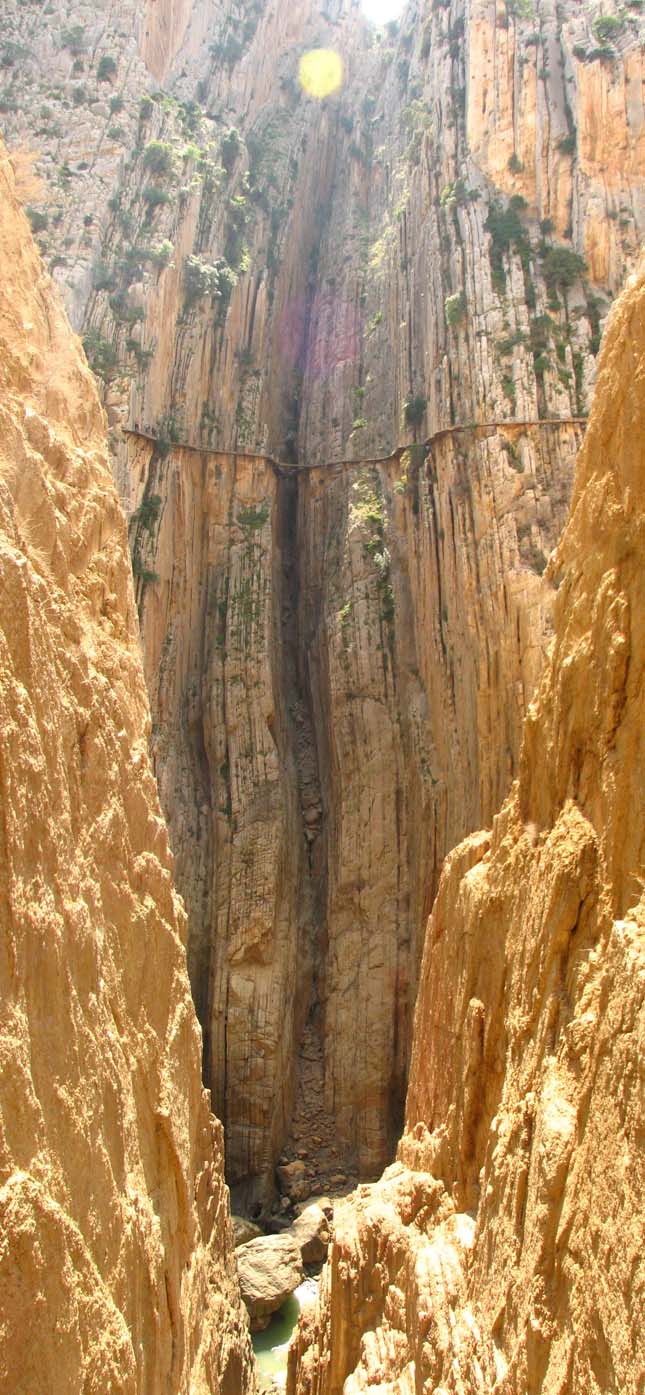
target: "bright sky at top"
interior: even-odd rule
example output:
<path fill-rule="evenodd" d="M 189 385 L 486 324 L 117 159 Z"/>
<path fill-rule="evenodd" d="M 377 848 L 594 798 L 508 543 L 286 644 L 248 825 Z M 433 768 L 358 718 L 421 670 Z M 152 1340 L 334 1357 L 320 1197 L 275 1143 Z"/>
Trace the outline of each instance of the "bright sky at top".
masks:
<path fill-rule="evenodd" d="M 384 24 L 391 20 L 398 19 L 402 13 L 405 5 L 405 0 L 362 0 L 362 10 L 367 19 L 378 25 Z"/>

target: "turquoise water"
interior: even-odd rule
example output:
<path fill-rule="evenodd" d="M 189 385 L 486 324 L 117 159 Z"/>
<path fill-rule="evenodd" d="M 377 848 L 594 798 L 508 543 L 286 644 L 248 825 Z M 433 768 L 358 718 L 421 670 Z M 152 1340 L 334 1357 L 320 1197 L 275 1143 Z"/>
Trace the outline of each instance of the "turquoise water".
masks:
<path fill-rule="evenodd" d="M 263 1379 L 273 1381 L 276 1386 L 284 1386 L 286 1382 L 287 1362 L 287 1350 L 293 1332 L 296 1326 L 301 1308 L 305 1303 L 315 1300 L 317 1289 L 317 1279 L 306 1279 L 272 1318 L 267 1329 L 253 1334 L 252 1341 L 260 1373 Z"/>

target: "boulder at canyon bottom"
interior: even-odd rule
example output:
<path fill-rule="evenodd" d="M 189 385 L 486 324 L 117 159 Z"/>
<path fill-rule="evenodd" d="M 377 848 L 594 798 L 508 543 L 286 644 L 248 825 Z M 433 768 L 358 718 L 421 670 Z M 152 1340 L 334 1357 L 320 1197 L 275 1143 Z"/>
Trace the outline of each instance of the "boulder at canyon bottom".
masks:
<path fill-rule="evenodd" d="M 272 1314 L 278 1310 L 303 1279 L 304 1274 L 300 1246 L 292 1235 L 264 1236 L 239 1246 L 235 1254 L 242 1296 L 250 1316 L 252 1330 L 261 1330 L 266 1327 Z"/>

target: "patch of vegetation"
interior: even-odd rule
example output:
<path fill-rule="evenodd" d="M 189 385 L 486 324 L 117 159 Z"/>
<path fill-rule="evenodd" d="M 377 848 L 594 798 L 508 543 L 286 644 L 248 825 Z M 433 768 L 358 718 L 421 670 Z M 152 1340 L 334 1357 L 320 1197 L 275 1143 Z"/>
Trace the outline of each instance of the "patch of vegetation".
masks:
<path fill-rule="evenodd" d="M 523 331 L 517 330 L 513 334 L 505 336 L 497 341 L 495 347 L 501 358 L 511 356 L 515 347 L 521 346 L 525 346 L 527 342 L 527 337 Z"/>
<path fill-rule="evenodd" d="M 421 38 L 420 57 L 425 60 L 429 56 L 431 47 L 432 35 L 432 21 L 429 19 L 425 21 L 422 29 Z"/>
<path fill-rule="evenodd" d="M 156 448 L 159 455 L 163 460 L 170 452 L 173 446 L 179 444 L 179 432 L 176 420 L 172 414 L 168 413 L 161 417 L 157 423 L 156 430 L 154 434 L 156 438 Z"/>
<path fill-rule="evenodd" d="M 147 257 L 154 266 L 161 269 L 171 266 L 174 249 L 172 242 L 168 239 L 163 239 L 162 241 L 151 246 L 146 253 Z"/>
<path fill-rule="evenodd" d="M 135 578 L 140 579 L 144 585 L 158 583 L 160 579 L 159 574 L 152 570 L 146 567 L 138 553 L 135 553 L 132 558 L 132 571 Z"/>
<path fill-rule="evenodd" d="M 471 195 L 467 185 L 463 178 L 459 178 L 452 184 L 445 186 L 440 195 L 440 205 L 448 209 L 452 209 L 456 206 L 464 206 L 469 200 Z"/>
<path fill-rule="evenodd" d="M 88 362 L 93 372 L 99 377 L 105 381 L 109 379 L 117 365 L 118 356 L 115 344 L 101 336 L 98 330 L 91 328 L 85 334 L 82 341 Z"/>
<path fill-rule="evenodd" d="M 346 631 L 349 625 L 350 618 L 353 610 L 353 603 L 349 601 L 338 611 L 338 617 L 340 621 L 342 631 Z"/>
<path fill-rule="evenodd" d="M 151 141 L 146 145 L 143 156 L 143 169 L 160 179 L 172 175 L 174 168 L 174 159 L 172 147 L 167 143 L 156 139 Z"/>
<path fill-rule="evenodd" d="M 515 410 L 517 397 L 515 383 L 512 374 L 506 374 L 502 380 L 502 387 L 505 395 L 512 409 Z"/>
<path fill-rule="evenodd" d="M 591 27 L 594 36 L 600 45 L 605 45 L 609 44 L 625 29 L 625 18 L 621 15 L 599 15 L 594 20 Z"/>
<path fill-rule="evenodd" d="M 445 311 L 447 323 L 451 327 L 457 327 L 465 319 L 467 307 L 467 298 L 463 289 L 445 299 Z"/>
<path fill-rule="evenodd" d="M 403 407 L 403 414 L 406 425 L 415 428 L 421 425 L 424 418 L 427 406 L 427 397 L 419 395 L 408 394 L 404 400 Z"/>
<path fill-rule="evenodd" d="M 25 207 L 25 212 L 30 224 L 33 233 L 37 234 L 46 230 L 48 226 L 48 218 L 47 214 L 30 205 Z"/>
<path fill-rule="evenodd" d="M 0 53 L 0 68 L 7 69 L 14 66 L 18 63 L 22 65 L 24 62 L 32 56 L 28 48 L 21 44 L 14 41 L 8 40 L 2 46 Z"/>
<path fill-rule="evenodd" d="M 222 164 L 227 173 L 231 173 L 240 151 L 242 142 L 238 131 L 235 127 L 231 127 L 224 134 L 221 145 L 220 156 Z"/>
<path fill-rule="evenodd" d="M 138 508 L 132 513 L 130 521 L 143 529 L 151 535 L 153 534 L 160 514 L 162 500 L 158 493 L 145 496 Z"/>
<path fill-rule="evenodd" d="M 568 155 L 574 155 L 576 148 L 576 139 L 575 134 L 571 133 L 556 140 L 556 149 L 561 153 Z"/>
<path fill-rule="evenodd" d="M 409 135 L 409 140 L 405 155 L 407 161 L 412 165 L 418 164 L 425 135 L 432 131 L 432 120 L 430 107 L 427 102 L 419 98 L 413 98 L 403 113 L 404 124 Z"/>
<path fill-rule="evenodd" d="M 104 54 L 101 58 L 98 65 L 96 74 L 98 82 L 105 82 L 110 81 L 117 71 L 117 63 L 113 56 L 109 54 Z"/>
<path fill-rule="evenodd" d="M 390 571 L 390 556 L 385 539 L 385 510 L 380 481 L 376 473 L 362 472 L 352 487 L 349 517 L 350 527 L 358 525 L 369 534 L 363 545 L 363 553 L 375 566 L 381 620 L 389 623 L 393 622 L 395 610 Z"/>
<path fill-rule="evenodd" d="M 209 297 L 220 297 L 220 277 L 218 264 L 208 262 L 199 256 L 191 254 L 185 258 L 183 270 L 184 301 L 187 306 L 194 304 L 197 300 Z"/>
<path fill-rule="evenodd" d="M 79 55 L 85 51 L 86 45 L 84 25 L 78 24 L 65 29 L 61 33 L 61 41 L 62 47 L 66 48 L 74 55 Z"/>
<path fill-rule="evenodd" d="M 114 291 L 118 283 L 116 272 L 101 261 L 97 261 L 92 272 L 92 282 L 93 288 L 97 291 Z"/>
<path fill-rule="evenodd" d="M 141 321 L 144 317 L 143 308 L 132 304 L 125 289 L 119 289 L 109 297 L 109 305 L 116 320 L 125 324 L 132 325 Z"/>
<path fill-rule="evenodd" d="M 147 214 L 150 215 L 159 207 L 168 205 L 171 201 L 169 193 L 165 190 L 156 185 L 147 185 L 143 188 L 141 196 L 147 210 Z"/>
<path fill-rule="evenodd" d="M 527 233 L 520 219 L 517 205 L 511 201 L 506 209 L 500 202 L 493 201 L 490 206 L 485 226 L 491 237 L 490 257 L 491 273 L 493 285 L 498 294 L 503 295 L 506 287 L 506 278 L 504 258 L 513 247 L 518 253 L 525 273 L 529 271 L 530 245 Z"/>
<path fill-rule="evenodd" d="M 568 289 L 585 274 L 586 264 L 583 257 L 569 248 L 561 245 L 553 245 L 544 252 L 542 260 L 543 273 L 551 303 L 557 303 L 557 289 Z"/>
<path fill-rule="evenodd" d="M 587 312 L 592 331 L 592 336 L 590 345 L 591 351 L 594 355 L 597 355 L 600 345 L 601 332 L 600 327 L 600 321 L 601 301 L 590 292 L 587 296 Z"/>
<path fill-rule="evenodd" d="M 269 517 L 269 506 L 266 502 L 256 507 L 249 505 L 239 511 L 237 516 L 237 520 L 238 525 L 245 529 L 249 529 L 253 531 L 261 529 L 267 521 Z"/>
<path fill-rule="evenodd" d="M 225 38 L 210 45 L 209 51 L 216 60 L 222 61 L 231 67 L 240 59 L 244 51 L 244 47 L 241 38 L 231 32 Z"/>

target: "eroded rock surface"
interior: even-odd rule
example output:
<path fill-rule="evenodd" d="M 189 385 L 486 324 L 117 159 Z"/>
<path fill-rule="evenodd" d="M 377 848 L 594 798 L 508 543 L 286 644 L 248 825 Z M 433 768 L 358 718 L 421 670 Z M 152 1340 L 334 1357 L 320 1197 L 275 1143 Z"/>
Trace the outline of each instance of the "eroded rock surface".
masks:
<path fill-rule="evenodd" d="M 3 150 L 0 154 L 0 589 L 0 903 L 1 937 L 0 1130 L 0 1388 L 9 1395 L 81 1392 L 121 1395 L 238 1395 L 255 1390 L 252 1357 L 234 1266 L 227 1190 L 222 1176 L 223 1130 L 210 1113 L 200 1077 L 200 1038 L 185 967 L 185 914 L 173 886 L 171 854 L 148 755 L 149 711 L 141 664 L 125 524 L 109 468 L 103 420 L 93 380 L 64 318 L 14 196 L 12 171 Z"/>
<path fill-rule="evenodd" d="M 578 465 L 570 519 L 552 566 L 558 585 L 553 649 L 537 694 L 526 715 L 519 777 L 489 832 L 471 836 L 447 858 L 426 936 L 404 1131 L 396 1162 L 377 1184 L 336 1207 L 334 1236 L 316 1313 L 304 1315 L 291 1357 L 288 1389 L 301 1395 L 356 1395 L 360 1391 L 467 1394 L 636 1395 L 642 1390 L 645 1344 L 640 1315 L 645 1294 L 643 1036 L 645 1029 L 645 909 L 641 880 L 645 843 L 643 703 L 645 669 L 644 586 L 645 270 L 614 308 L 603 351 L 592 418 Z"/>
<path fill-rule="evenodd" d="M 300 1245 L 302 1259 L 305 1264 L 318 1264 L 324 1259 L 327 1253 L 330 1236 L 330 1227 L 333 1211 L 330 1201 L 322 1198 L 320 1203 L 314 1202 L 303 1209 L 291 1228 L 291 1232 Z"/>
<path fill-rule="evenodd" d="M 103 387 L 120 487 L 131 508 L 131 540 L 153 721 L 153 754 L 189 920 L 189 968 L 205 1042 L 206 1078 L 225 1126 L 228 1174 L 241 1206 L 270 1198 L 277 1159 L 308 1149 L 305 1180 L 315 1191 L 339 1178 L 375 1177 L 390 1159 L 401 1130 L 422 933 L 445 855 L 467 832 L 489 823 L 517 774 L 521 729 L 549 645 L 553 592 L 544 568 L 564 522 L 603 321 L 644 234 L 642 18 L 634 7 L 619 12 L 610 46 L 598 44 L 596 15 L 570 0 L 531 7 L 487 0 L 407 6 L 399 28 L 369 29 L 355 4 L 184 0 L 112 6 L 8 0 L 2 13 L 8 44 L 0 70 L 4 121 L 13 139 L 35 147 L 47 195 L 29 198 L 40 241 L 66 294 Z M 342 88 L 322 103 L 304 93 L 298 76 L 304 50 L 334 47 L 345 64 Z M 280 472 L 267 454 L 303 468 Z"/>
<path fill-rule="evenodd" d="M 235 1256 L 242 1296 L 249 1313 L 253 1330 L 261 1330 L 268 1325 L 271 1316 L 295 1290 L 304 1276 L 303 1264 L 300 1245 L 294 1236 L 284 1234 L 263 1236 L 241 1245 L 236 1249 Z"/>

